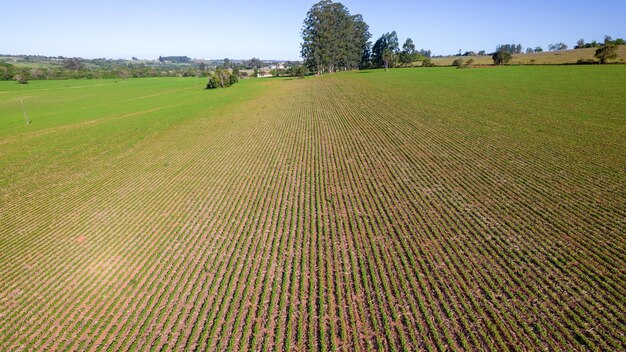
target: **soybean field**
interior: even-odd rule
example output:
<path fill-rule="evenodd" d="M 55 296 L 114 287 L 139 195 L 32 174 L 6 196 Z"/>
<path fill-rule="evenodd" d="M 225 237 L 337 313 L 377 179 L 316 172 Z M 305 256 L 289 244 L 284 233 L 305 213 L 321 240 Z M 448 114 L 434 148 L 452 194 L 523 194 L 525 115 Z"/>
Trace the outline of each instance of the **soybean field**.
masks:
<path fill-rule="evenodd" d="M 232 350 L 321 351 L 408 350 L 626 350 L 626 67 L 620 64 L 592 66 L 397 69 L 345 72 L 302 79 L 247 79 L 228 89 L 206 91 L 198 78 L 151 78 L 120 80 L 33 81 L 26 85 L 0 81 L 0 351 Z"/>

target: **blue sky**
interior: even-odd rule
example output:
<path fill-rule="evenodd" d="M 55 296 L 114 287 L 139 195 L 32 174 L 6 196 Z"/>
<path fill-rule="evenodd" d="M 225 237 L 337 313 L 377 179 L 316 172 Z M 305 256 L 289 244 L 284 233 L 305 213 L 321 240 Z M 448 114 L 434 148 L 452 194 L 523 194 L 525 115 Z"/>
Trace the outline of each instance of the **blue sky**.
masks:
<path fill-rule="evenodd" d="M 153 0 L 126 0 L 88 1 L 54 0 L 12 1 L 2 0 L 2 19 L 0 23 L 0 54 L 37 54 L 87 57 L 128 58 L 132 56 L 149 59 L 164 55 L 185 55 L 196 58 L 225 58 L 244 59 L 255 57 L 266 59 L 299 59 L 300 30 L 307 11 L 315 1 L 289 0 L 260 1 L 242 0 L 238 1 L 188 0 L 169 1 Z M 435 54 L 452 54 L 460 50 L 495 50 L 496 45 L 502 43 L 521 43 L 524 47 L 547 46 L 552 43 L 563 42 L 572 47 L 579 38 L 602 41 L 605 34 L 615 37 L 626 37 L 626 0 L 572 0 L 446 1 L 348 0 L 342 2 L 353 14 L 360 13 L 369 25 L 374 40 L 384 32 L 396 30 L 401 41 L 410 36 L 419 48 L 430 49 Z"/>

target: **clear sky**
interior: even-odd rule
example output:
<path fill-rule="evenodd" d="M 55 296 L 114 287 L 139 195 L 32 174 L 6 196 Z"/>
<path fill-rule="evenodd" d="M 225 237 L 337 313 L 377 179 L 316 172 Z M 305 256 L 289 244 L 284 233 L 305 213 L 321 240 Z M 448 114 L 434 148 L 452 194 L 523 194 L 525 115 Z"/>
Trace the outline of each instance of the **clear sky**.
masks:
<path fill-rule="evenodd" d="M 300 30 L 307 11 L 316 0 L 233 1 L 193 0 L 164 1 L 160 0 L 111 0 L 101 1 L 79 0 L 0 0 L 2 15 L 0 22 L 0 54 L 38 54 L 52 56 L 125 58 L 136 57 L 150 59 L 163 55 L 185 55 L 195 58 L 217 58 L 247 59 L 253 57 L 264 59 L 299 59 Z M 361 13 L 369 26 L 374 40 L 385 32 L 396 30 L 402 45 L 405 37 L 411 37 L 418 48 L 430 49 L 435 54 L 452 54 L 461 51 L 495 50 L 495 45 L 503 43 L 520 43 L 525 47 L 541 46 L 545 49 L 551 43 L 563 42 L 573 47 L 578 39 L 603 41 L 604 35 L 626 38 L 626 0 L 511 0 L 505 1 L 483 0 L 406 1 L 392 0 L 342 0 L 352 14 Z"/>

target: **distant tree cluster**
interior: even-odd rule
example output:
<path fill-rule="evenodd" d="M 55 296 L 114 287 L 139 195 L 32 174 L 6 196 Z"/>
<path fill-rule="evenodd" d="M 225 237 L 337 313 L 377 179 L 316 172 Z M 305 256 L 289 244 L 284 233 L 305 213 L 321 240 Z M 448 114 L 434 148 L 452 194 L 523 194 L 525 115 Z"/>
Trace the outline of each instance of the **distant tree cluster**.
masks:
<path fill-rule="evenodd" d="M 602 45 L 595 40 L 589 43 L 586 43 L 584 39 L 583 40 L 582 38 L 578 40 L 577 45 L 573 48 L 575 49 L 594 48 L 600 47 Z"/>
<path fill-rule="evenodd" d="M 555 44 L 551 44 L 548 46 L 548 50 L 551 51 L 558 51 L 567 50 L 569 46 L 564 43 L 557 43 Z"/>
<path fill-rule="evenodd" d="M 575 45 L 574 49 L 593 48 L 598 48 L 608 44 L 609 45 L 626 45 L 626 41 L 624 39 L 620 38 L 613 40 L 611 36 L 606 35 L 602 44 L 597 42 L 596 39 L 589 43 L 586 43 L 584 39 L 579 39 L 576 46 Z"/>
<path fill-rule="evenodd" d="M 522 45 L 520 44 L 501 44 L 496 47 L 496 52 L 507 52 L 511 54 L 517 54 L 522 53 Z"/>
<path fill-rule="evenodd" d="M 305 66 L 301 65 L 291 66 L 287 71 L 288 75 L 295 77 L 302 78 L 307 75 L 308 71 L 308 70 Z"/>
<path fill-rule="evenodd" d="M 624 45 L 624 40 L 620 38 L 613 40 L 609 35 L 605 36 L 604 42 L 602 46 L 596 50 L 594 57 L 598 59 L 600 64 L 604 64 L 611 60 L 617 59 L 617 45 Z"/>
<path fill-rule="evenodd" d="M 351 15 L 347 8 L 341 3 L 335 3 L 330 0 L 322 0 L 314 5 L 307 14 L 301 34 L 303 41 L 301 45 L 301 55 L 304 59 L 305 66 L 319 74 L 327 72 L 331 73 L 337 70 L 342 70 L 360 68 L 366 66 L 369 61 L 370 38 L 369 27 L 364 21 L 361 15 Z"/>
<path fill-rule="evenodd" d="M 424 66 L 429 66 L 423 63 L 429 58 L 430 58 L 432 54 L 430 50 L 416 50 L 416 46 L 411 38 L 407 38 L 402 46 L 402 49 L 400 49 L 398 37 L 396 31 L 381 34 L 381 37 L 377 39 L 372 48 L 371 55 L 371 65 L 375 67 L 388 69 L 397 66 L 398 64 L 407 65 L 421 60 Z"/>
<path fill-rule="evenodd" d="M 431 50 L 420 49 L 419 54 L 423 57 L 427 58 L 431 58 L 432 57 L 432 53 Z"/>
<path fill-rule="evenodd" d="M 207 65 L 202 62 L 193 62 L 182 64 L 153 61 L 126 60 L 118 59 L 117 60 L 100 58 L 96 59 L 69 58 L 61 57 L 28 56 L 19 55 L 11 56 L 12 61 L 19 62 L 19 66 L 0 61 L 0 80 L 13 80 L 23 82 L 35 80 L 79 79 L 116 78 L 163 77 L 173 77 L 177 76 L 188 77 L 193 77 L 206 74 Z M 42 64 L 30 68 L 27 63 L 33 63 Z"/>
<path fill-rule="evenodd" d="M 158 61 L 164 63 L 162 62 L 175 63 L 189 63 L 192 61 L 190 57 L 184 56 L 164 56 L 166 57 L 159 56 Z"/>
<path fill-rule="evenodd" d="M 536 48 L 529 47 L 526 49 L 526 53 L 538 53 L 543 52 L 543 48 L 539 46 L 535 47 Z"/>
<path fill-rule="evenodd" d="M 262 68 L 264 64 L 263 63 L 259 58 L 253 58 L 249 60 L 248 60 L 243 63 L 243 66 L 249 69 L 257 69 Z"/>
<path fill-rule="evenodd" d="M 508 63 L 512 58 L 512 54 L 520 54 L 523 52 L 523 48 L 521 44 L 503 44 L 496 46 L 496 51 L 491 55 L 495 65 L 503 65 Z M 540 46 L 534 47 L 536 48 L 528 47 L 525 50 L 526 53 L 536 53 L 543 52 L 543 50 Z M 557 50 L 553 48 L 558 48 L 558 50 L 563 50 L 567 49 L 567 45 L 560 43 L 551 45 L 551 50 Z"/>
<path fill-rule="evenodd" d="M 80 59 L 78 58 L 66 58 L 68 59 L 64 59 L 62 63 L 63 67 L 64 68 L 68 70 L 79 70 L 83 68 L 84 67 Z"/>

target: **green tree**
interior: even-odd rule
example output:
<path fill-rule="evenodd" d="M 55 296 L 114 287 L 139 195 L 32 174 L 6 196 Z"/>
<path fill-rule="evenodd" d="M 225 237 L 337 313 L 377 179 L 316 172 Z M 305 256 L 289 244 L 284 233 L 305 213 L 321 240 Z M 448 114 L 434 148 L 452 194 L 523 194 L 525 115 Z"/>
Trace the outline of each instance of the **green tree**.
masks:
<path fill-rule="evenodd" d="M 15 67 L 13 65 L 1 62 L 0 63 L 0 80 L 4 80 L 9 81 L 7 80 L 12 80 L 16 73 Z"/>
<path fill-rule="evenodd" d="M 369 28 L 360 15 L 351 15 L 346 7 L 340 3 L 335 3 L 330 0 L 323 0 L 313 5 L 304 21 L 301 34 L 303 41 L 301 45 L 301 54 L 307 67 L 319 74 L 326 72 L 332 72 L 342 69 L 353 69 L 364 65 L 364 61 L 368 59 L 369 53 Z"/>
<path fill-rule="evenodd" d="M 239 82 L 239 80 L 238 76 L 233 73 L 234 74 L 230 74 L 229 79 L 229 85 L 231 86 Z"/>
<path fill-rule="evenodd" d="M 357 67 L 362 69 L 370 66 L 370 59 L 371 43 L 370 41 L 371 35 L 369 31 L 369 27 L 360 14 L 352 16 L 351 20 L 352 24 L 352 33 L 353 39 L 351 42 L 352 45 L 349 49 L 348 56 L 350 59 L 348 63 L 349 68 L 353 68 Z"/>
<path fill-rule="evenodd" d="M 234 84 L 238 82 L 238 78 L 236 75 L 232 74 L 227 70 L 223 69 L 216 69 L 216 71 L 210 74 L 209 77 L 206 88 L 209 89 L 224 88 L 229 87 Z"/>
<path fill-rule="evenodd" d="M 609 60 L 613 60 L 617 58 L 617 46 L 611 43 L 608 43 L 597 49 L 594 56 L 600 61 L 600 64 L 604 64 L 608 62 Z"/>
<path fill-rule="evenodd" d="M 409 64 L 415 61 L 417 61 L 416 60 L 418 56 L 416 52 L 416 48 L 414 43 L 412 39 L 408 37 L 402 47 L 402 50 L 399 55 L 399 61 L 404 64 Z"/>
<path fill-rule="evenodd" d="M 493 60 L 495 65 L 501 65 L 506 64 L 511 60 L 512 56 L 510 52 L 502 49 L 493 54 L 492 57 Z"/>
<path fill-rule="evenodd" d="M 307 71 L 305 66 L 298 66 L 295 72 L 295 76 L 303 79 L 307 72 L 305 71 Z"/>
<path fill-rule="evenodd" d="M 407 38 L 405 41 L 405 42 L 402 47 L 403 51 L 408 53 L 411 54 L 415 53 L 416 48 L 414 43 L 412 39 L 411 38 Z"/>
<path fill-rule="evenodd" d="M 262 61 L 260 59 L 256 58 L 253 58 L 248 61 L 247 67 L 251 69 L 258 69 L 262 67 L 263 65 Z"/>
<path fill-rule="evenodd" d="M 307 69 L 305 66 L 301 65 L 295 65 L 291 67 L 290 67 L 288 71 L 288 73 L 290 76 L 302 78 L 307 74 Z"/>
<path fill-rule="evenodd" d="M 399 45 L 397 35 L 395 31 L 391 31 L 393 32 L 383 34 L 375 43 L 372 50 L 372 60 L 374 64 L 378 67 L 384 67 L 387 71 L 389 67 L 393 67 L 395 63 L 395 60 L 399 52 Z"/>

